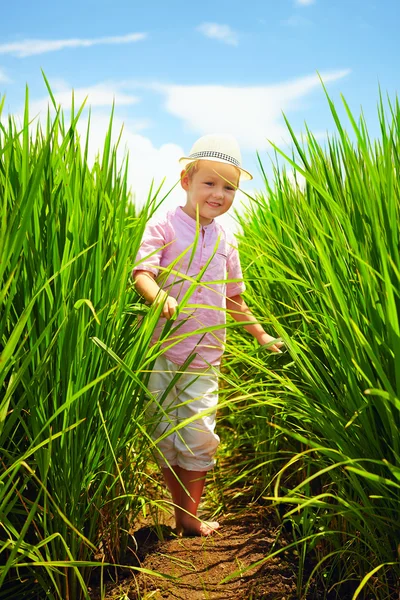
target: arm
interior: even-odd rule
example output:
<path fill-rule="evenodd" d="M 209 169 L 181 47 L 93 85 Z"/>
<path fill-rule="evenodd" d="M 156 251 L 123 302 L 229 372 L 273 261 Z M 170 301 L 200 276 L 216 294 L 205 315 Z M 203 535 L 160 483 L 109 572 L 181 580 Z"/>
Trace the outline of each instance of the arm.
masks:
<path fill-rule="evenodd" d="M 151 304 L 158 304 L 163 303 L 162 316 L 168 319 L 172 317 L 176 310 L 178 305 L 176 299 L 170 296 L 158 286 L 153 273 L 143 270 L 139 270 L 134 272 L 135 287 L 139 294 L 140 294 Z"/>
<path fill-rule="evenodd" d="M 227 311 L 237 322 L 247 322 L 249 325 L 244 325 L 244 329 L 254 336 L 261 345 L 266 345 L 275 339 L 266 333 L 261 325 L 257 321 L 251 312 L 250 308 L 247 305 L 240 294 L 226 299 Z M 281 352 L 280 347 L 284 345 L 283 342 L 278 342 L 268 348 L 272 351 L 279 353 Z"/>

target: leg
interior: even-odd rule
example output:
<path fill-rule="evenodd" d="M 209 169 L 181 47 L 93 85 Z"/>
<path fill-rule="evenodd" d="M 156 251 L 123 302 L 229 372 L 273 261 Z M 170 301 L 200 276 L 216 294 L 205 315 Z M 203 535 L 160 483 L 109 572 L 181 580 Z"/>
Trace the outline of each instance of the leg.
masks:
<path fill-rule="evenodd" d="M 177 400 L 175 387 L 172 387 L 167 395 L 165 391 L 169 388 L 177 367 L 163 356 L 157 358 L 149 378 L 148 387 L 149 392 L 155 397 L 155 401 L 150 401 L 146 409 L 146 414 L 148 421 L 148 430 L 157 448 L 155 458 L 161 468 L 166 485 L 171 494 L 174 505 L 175 519 L 178 523 L 180 516 L 179 512 L 181 487 L 174 473 L 179 477 L 179 469 L 177 465 L 175 444 L 174 443 L 175 433 L 164 437 L 167 432 L 175 429 L 177 418 L 175 407 Z M 171 468 L 166 466 L 171 464 Z"/>
<path fill-rule="evenodd" d="M 171 494 L 174 505 L 176 524 L 178 534 L 197 535 L 209 535 L 219 527 L 218 522 L 202 522 L 196 517 L 204 486 L 206 473 L 213 465 L 213 456 L 220 440 L 214 432 L 215 424 L 214 408 L 218 402 L 216 376 L 208 376 L 207 370 L 202 371 L 199 378 L 197 368 L 194 373 L 189 371 L 182 373 L 176 385 L 164 400 L 163 405 L 167 404 L 168 418 L 162 417 L 152 434 L 153 439 L 172 467 L 168 468 L 163 460 L 159 460 L 165 482 Z M 152 374 L 148 388 L 155 394 L 162 396 L 162 390 L 166 390 L 170 382 L 171 375 L 177 367 L 162 357 L 163 362 L 157 358 L 157 367 Z M 174 432 L 176 423 L 196 415 L 196 420 Z M 174 431 L 160 442 L 158 438 L 169 430 Z M 212 410 L 207 416 L 201 416 L 202 411 Z M 149 416 L 156 409 L 153 403 Z M 168 380 L 163 380 L 168 372 Z"/>
<path fill-rule="evenodd" d="M 215 411 L 218 400 L 218 380 L 214 370 L 206 369 L 193 369 L 189 368 L 177 383 L 177 388 L 181 402 L 177 404 L 177 414 L 178 422 L 191 421 L 178 430 L 180 434 L 175 439 L 178 467 L 174 469 L 182 485 L 175 479 L 177 497 L 180 491 L 179 507 L 183 510 L 177 511 L 177 530 L 178 534 L 210 536 L 220 525 L 216 522 L 203 522 L 198 519 L 197 514 L 203 491 L 207 472 L 214 466 L 214 455 L 220 439 L 215 433 Z"/>
<path fill-rule="evenodd" d="M 181 479 L 180 470 L 180 466 L 174 465 L 173 467 L 174 473 L 170 468 L 166 467 L 162 467 L 162 473 L 166 484 L 168 489 L 171 494 L 173 503 L 174 503 L 175 521 L 178 530 L 178 524 L 181 520 L 181 495 L 182 489 L 180 484 L 177 478 Z"/>
<path fill-rule="evenodd" d="M 178 513 L 177 524 L 177 530 L 178 534 L 207 536 L 213 533 L 219 526 L 218 522 L 203 522 L 197 518 L 197 513 L 204 487 L 206 475 L 206 471 L 189 471 L 179 467 L 179 476 L 183 485 L 189 493 L 189 494 L 180 486 L 180 506 L 183 510 Z"/>
<path fill-rule="evenodd" d="M 179 535 L 196 535 L 205 536 L 209 535 L 219 527 L 218 522 L 206 522 L 200 521 L 197 517 L 197 511 L 202 495 L 204 487 L 206 472 L 188 471 L 177 466 L 173 469 L 185 488 L 189 492 L 190 497 L 175 476 L 171 469 L 167 468 L 162 469 L 164 479 L 171 494 L 175 507 L 176 528 Z"/>

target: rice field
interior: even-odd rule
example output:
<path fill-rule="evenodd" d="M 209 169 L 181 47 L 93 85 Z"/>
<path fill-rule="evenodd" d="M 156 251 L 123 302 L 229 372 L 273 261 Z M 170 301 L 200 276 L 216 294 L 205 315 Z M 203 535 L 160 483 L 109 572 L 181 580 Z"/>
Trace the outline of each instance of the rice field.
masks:
<path fill-rule="evenodd" d="M 308 559 L 315 565 L 312 577 L 326 598 L 399 598 L 400 492 L 400 297 L 399 213 L 400 109 L 397 99 L 378 102 L 380 138 L 371 140 L 364 117 L 355 117 L 343 99 L 347 120 L 343 124 L 328 97 L 337 132 L 320 145 L 309 130 L 301 142 L 293 135 L 293 154 L 287 156 L 278 148 L 273 178 L 265 176 L 265 190 L 249 201 L 247 212 L 239 216 L 242 231 L 238 241 L 247 285 L 246 300 L 269 331 L 276 331 L 288 348 L 283 356 L 268 354 L 234 324 L 229 325 L 221 398 L 222 453 L 236 457 L 220 483 L 219 495 L 231 486 L 242 486 L 249 498 L 275 506 L 299 553 L 298 596 L 308 598 L 309 577 L 303 567 Z M 58 113 L 41 125 L 30 121 L 28 90 L 22 127 L 11 118 L 0 124 L 0 305 L 0 558 L 0 598 L 42 598 L 76 600 L 89 598 L 88 584 L 95 568 L 101 577 L 108 565 L 122 564 L 131 526 L 139 515 L 160 507 L 152 494 L 151 468 L 154 453 L 144 412 L 147 400 L 146 379 L 157 349 L 148 347 L 160 309 L 144 307 L 133 288 L 129 276 L 146 222 L 162 198 L 163 190 L 153 188 L 140 211 L 131 201 L 127 179 L 128 158 L 121 166 L 111 143 L 112 120 L 101 151 L 94 164 L 87 163 L 89 136 L 81 140 L 76 127 L 84 107 L 73 106 L 68 124 L 49 90 L 49 96 Z"/>

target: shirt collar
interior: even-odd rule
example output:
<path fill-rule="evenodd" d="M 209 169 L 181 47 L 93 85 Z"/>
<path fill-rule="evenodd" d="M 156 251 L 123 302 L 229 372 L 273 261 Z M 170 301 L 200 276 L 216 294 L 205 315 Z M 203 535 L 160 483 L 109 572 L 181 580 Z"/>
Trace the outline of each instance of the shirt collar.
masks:
<path fill-rule="evenodd" d="M 185 212 L 181 206 L 180 206 L 176 209 L 176 213 L 175 213 L 178 218 L 184 222 L 195 231 L 196 229 L 196 220 L 191 217 Z M 214 230 L 216 226 L 216 223 L 214 218 L 211 223 L 207 225 L 203 226 L 200 226 L 205 230 Z"/>

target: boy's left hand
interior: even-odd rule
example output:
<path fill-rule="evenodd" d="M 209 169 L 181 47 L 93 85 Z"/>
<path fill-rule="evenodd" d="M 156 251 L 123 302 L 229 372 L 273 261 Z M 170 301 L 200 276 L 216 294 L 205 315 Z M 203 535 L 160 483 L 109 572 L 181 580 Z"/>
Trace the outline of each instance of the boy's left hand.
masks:
<path fill-rule="evenodd" d="M 258 339 L 259 344 L 262 345 L 266 345 L 271 343 L 271 342 L 277 338 L 275 338 L 271 336 L 266 333 L 263 333 Z M 283 346 L 284 346 L 284 342 L 280 341 L 279 341 L 274 344 L 269 346 L 267 350 L 278 353 L 282 353 L 283 352 L 279 349 Z"/>

